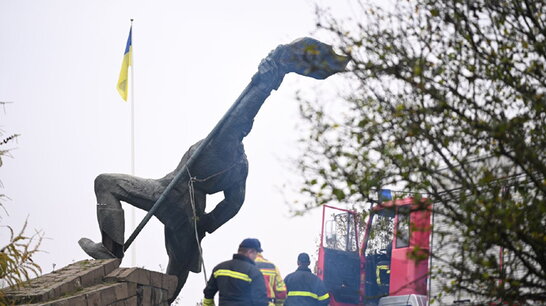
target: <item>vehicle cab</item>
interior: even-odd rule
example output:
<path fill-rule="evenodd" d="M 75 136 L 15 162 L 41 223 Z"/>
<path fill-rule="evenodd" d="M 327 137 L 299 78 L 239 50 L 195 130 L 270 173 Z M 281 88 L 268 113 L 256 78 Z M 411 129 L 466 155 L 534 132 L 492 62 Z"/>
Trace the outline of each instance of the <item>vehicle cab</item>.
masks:
<path fill-rule="evenodd" d="M 429 246 L 431 231 L 431 207 L 425 199 L 404 198 L 381 203 L 372 207 L 367 223 L 363 227 L 361 216 L 355 212 L 325 205 L 323 209 L 323 224 L 317 271 L 317 275 L 323 279 L 332 296 L 330 305 L 337 306 L 362 305 L 424 305 L 427 300 L 427 289 L 429 254 Z M 361 228 L 365 229 L 363 235 L 358 233 Z"/>
<path fill-rule="evenodd" d="M 415 299 L 426 301 L 427 297 L 427 289 L 430 235 L 432 229 L 430 219 L 431 214 L 430 207 L 425 200 L 417 201 L 413 198 L 406 198 L 382 203 L 373 207 L 367 223 L 361 253 L 362 262 L 364 302 L 377 303 L 381 305 L 392 305 L 388 301 Z"/>

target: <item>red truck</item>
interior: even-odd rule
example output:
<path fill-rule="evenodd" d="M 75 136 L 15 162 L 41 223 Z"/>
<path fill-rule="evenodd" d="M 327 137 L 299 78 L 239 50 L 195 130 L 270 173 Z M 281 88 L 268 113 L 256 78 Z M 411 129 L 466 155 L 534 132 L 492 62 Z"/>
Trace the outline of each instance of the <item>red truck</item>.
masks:
<path fill-rule="evenodd" d="M 432 228 L 431 215 L 432 207 L 426 199 L 416 200 L 411 197 L 384 202 L 373 206 L 365 227 L 359 226 L 364 218 L 356 212 L 323 205 L 323 220 L 317 267 L 317 274 L 324 282 L 331 294 L 331 306 L 378 305 L 427 305 L 430 287 L 429 278 L 429 269 Z M 358 232 L 363 227 L 363 233 Z"/>

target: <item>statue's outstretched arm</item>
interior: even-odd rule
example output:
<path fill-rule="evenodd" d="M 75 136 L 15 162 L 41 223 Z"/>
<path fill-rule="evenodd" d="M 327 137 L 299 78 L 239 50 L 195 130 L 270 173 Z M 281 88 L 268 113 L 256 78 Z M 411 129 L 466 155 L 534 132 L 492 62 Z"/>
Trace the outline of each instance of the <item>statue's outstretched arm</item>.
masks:
<path fill-rule="evenodd" d="M 202 216 L 199 225 L 201 229 L 209 233 L 213 232 L 237 214 L 245 199 L 245 181 L 239 183 L 228 189 L 224 190 L 224 194 L 225 198 L 220 202 L 216 206 L 212 211 Z"/>
<path fill-rule="evenodd" d="M 258 70 L 254 75 L 251 82 L 245 89 L 230 110 L 218 133 L 218 138 L 232 138 L 241 139 L 246 136 L 252 127 L 252 122 L 263 104 L 272 91 L 277 89 L 281 84 L 285 75 L 291 72 L 317 79 L 324 79 L 333 74 L 344 70 L 349 58 L 334 53 L 331 46 L 311 38 L 301 38 L 289 44 L 279 46 L 268 54 L 260 63 Z"/>

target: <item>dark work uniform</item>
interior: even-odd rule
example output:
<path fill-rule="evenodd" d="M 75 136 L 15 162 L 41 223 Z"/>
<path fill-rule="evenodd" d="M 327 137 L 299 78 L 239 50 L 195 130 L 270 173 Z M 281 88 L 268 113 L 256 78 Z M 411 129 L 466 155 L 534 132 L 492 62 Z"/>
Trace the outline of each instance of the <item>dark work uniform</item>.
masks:
<path fill-rule="evenodd" d="M 255 265 L 254 261 L 247 257 L 239 254 L 234 254 L 232 260 L 226 261 L 219 264 L 215 267 L 204 291 L 204 305 L 213 305 L 212 301 L 217 291 L 219 291 L 219 306 L 268 306 L 268 301 L 264 279 L 260 271 Z"/>
<path fill-rule="evenodd" d="M 309 268 L 300 266 L 296 271 L 286 276 L 284 281 L 288 290 L 285 306 L 328 305 L 329 299 L 329 295 L 321 279 L 314 275 Z"/>

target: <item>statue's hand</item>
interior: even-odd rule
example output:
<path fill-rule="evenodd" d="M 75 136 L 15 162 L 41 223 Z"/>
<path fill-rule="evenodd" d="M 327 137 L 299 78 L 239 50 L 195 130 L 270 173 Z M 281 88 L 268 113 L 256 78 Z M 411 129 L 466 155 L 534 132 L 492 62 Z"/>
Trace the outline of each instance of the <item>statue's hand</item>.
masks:
<path fill-rule="evenodd" d="M 316 79 L 324 79 L 338 72 L 344 71 L 349 59 L 348 57 L 336 54 L 331 46 L 309 37 L 305 37 L 296 40 L 287 45 L 282 45 L 278 47 L 266 58 L 272 58 L 283 73 L 294 72 L 306 76 L 312 77 Z"/>
<path fill-rule="evenodd" d="M 207 229 L 206 231 L 207 225 L 206 218 L 207 214 L 204 214 L 198 218 L 197 221 L 197 232 L 200 239 L 201 239 L 206 235 Z"/>
<path fill-rule="evenodd" d="M 286 73 L 293 72 L 318 79 L 324 79 L 338 72 L 344 71 L 349 60 L 348 57 L 336 54 L 331 46 L 309 37 L 305 37 L 296 40 L 288 45 L 280 45 L 261 61 L 258 74 L 255 76 L 258 86 L 260 86 L 265 90 L 277 89 L 281 83 Z"/>

